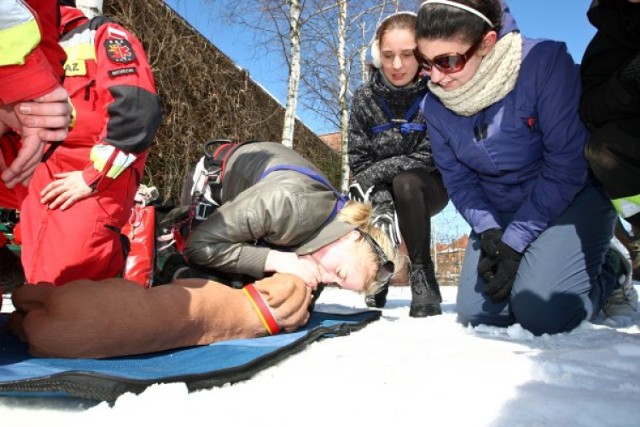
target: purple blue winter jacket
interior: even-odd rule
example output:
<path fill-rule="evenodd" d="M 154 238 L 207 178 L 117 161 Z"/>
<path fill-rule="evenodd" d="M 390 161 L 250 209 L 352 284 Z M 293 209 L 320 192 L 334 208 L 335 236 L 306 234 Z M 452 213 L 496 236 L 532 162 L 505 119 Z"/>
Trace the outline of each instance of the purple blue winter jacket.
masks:
<path fill-rule="evenodd" d="M 503 241 L 520 253 L 565 210 L 588 181 L 588 165 L 584 155 L 584 148 L 589 135 L 578 114 L 581 87 L 579 69 L 570 56 L 564 43 L 545 40 L 523 39 L 523 60 L 515 88 L 502 100 L 470 117 L 459 116 L 446 108 L 433 94 L 429 93 L 421 105 L 427 121 L 435 161 L 442 174 L 449 196 L 457 209 L 477 233 L 506 225 L 500 223 L 498 212 L 514 213 L 513 220 L 505 229 Z M 518 30 L 511 16 L 506 14 L 500 36 Z"/>

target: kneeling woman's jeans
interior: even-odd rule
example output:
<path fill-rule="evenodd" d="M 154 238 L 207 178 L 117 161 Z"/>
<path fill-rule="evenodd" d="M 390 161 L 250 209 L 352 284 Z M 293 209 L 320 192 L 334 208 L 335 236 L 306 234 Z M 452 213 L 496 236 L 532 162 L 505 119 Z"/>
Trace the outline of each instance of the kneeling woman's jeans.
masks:
<path fill-rule="evenodd" d="M 568 332 L 586 319 L 590 319 L 597 314 L 617 283 L 614 272 L 603 262 L 612 237 L 616 214 L 611 204 L 599 187 L 589 186 L 581 191 L 563 214 L 559 217 L 534 241 L 528 246 L 523 255 L 510 297 L 497 303 L 482 294 L 484 283 L 477 273 L 477 267 L 480 255 L 480 239 L 475 233 L 471 234 L 466 250 L 461 274 L 457 300 L 458 318 L 463 324 L 484 324 L 504 327 L 516 323 L 535 334 Z M 514 213 L 500 214 L 503 228 L 509 224 Z"/>

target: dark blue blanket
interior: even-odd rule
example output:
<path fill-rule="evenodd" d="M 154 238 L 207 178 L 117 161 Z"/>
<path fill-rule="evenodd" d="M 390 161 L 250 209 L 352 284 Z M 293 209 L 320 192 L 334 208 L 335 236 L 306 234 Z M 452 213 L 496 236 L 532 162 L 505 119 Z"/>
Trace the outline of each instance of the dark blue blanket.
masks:
<path fill-rule="evenodd" d="M 30 357 L 26 345 L 7 333 L 0 333 L 0 396 L 25 396 L 70 397 L 101 401 L 115 401 L 118 396 L 127 392 L 141 393 L 147 386 L 157 383 L 185 382 L 190 391 L 212 387 L 247 379 L 259 371 L 303 349 L 307 344 L 322 338 L 346 335 L 379 318 L 381 312 L 369 310 L 346 313 L 332 313 L 314 312 L 307 326 L 293 333 L 254 339 L 232 340 L 205 346 L 187 348 L 151 354 L 107 359 L 63 359 Z M 6 325 L 8 315 L 0 315 L 0 325 Z"/>

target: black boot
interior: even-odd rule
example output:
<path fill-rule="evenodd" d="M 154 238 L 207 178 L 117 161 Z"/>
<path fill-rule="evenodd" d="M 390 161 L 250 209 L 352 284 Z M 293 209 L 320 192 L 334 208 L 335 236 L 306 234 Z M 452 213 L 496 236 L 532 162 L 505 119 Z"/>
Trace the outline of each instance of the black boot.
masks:
<path fill-rule="evenodd" d="M 409 315 L 412 317 L 427 317 L 442 314 L 440 304 L 442 301 L 438 283 L 436 279 L 433 262 L 425 265 L 419 264 L 414 264 L 411 269 L 412 271 L 410 280 L 411 284 L 412 298 Z"/>
<path fill-rule="evenodd" d="M 385 306 L 387 298 L 389 284 L 387 283 L 375 294 L 365 296 L 365 302 L 368 307 L 381 308 Z"/>

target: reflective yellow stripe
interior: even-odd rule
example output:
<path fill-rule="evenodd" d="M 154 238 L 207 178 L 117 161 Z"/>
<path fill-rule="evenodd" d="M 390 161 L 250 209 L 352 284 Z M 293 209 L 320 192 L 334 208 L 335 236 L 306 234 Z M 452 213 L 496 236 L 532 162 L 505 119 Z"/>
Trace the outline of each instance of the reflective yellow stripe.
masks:
<path fill-rule="evenodd" d="M 87 43 L 81 43 L 83 44 L 73 45 L 69 46 L 69 45 L 64 46 L 64 49 L 67 55 L 67 62 L 75 61 L 80 60 L 96 60 L 96 55 L 95 50 L 93 44 Z"/>
<path fill-rule="evenodd" d="M 640 212 L 640 194 L 634 196 L 626 197 L 613 200 L 612 201 L 616 209 L 621 215 L 624 219 L 625 218 L 632 216 Z"/>
<path fill-rule="evenodd" d="M 37 22 L 33 18 L 26 22 L 0 31 L 0 66 L 24 64 L 27 56 L 32 51 L 37 47 L 41 40 L 39 28 Z"/>
<path fill-rule="evenodd" d="M 116 148 L 112 146 L 104 145 L 96 145 L 91 149 L 90 157 L 95 169 L 100 172 L 103 172 L 107 162 Z M 127 154 L 118 150 L 116 157 L 106 175 L 108 178 L 115 179 L 128 167 L 136 160 L 136 156 L 133 154 Z"/>

